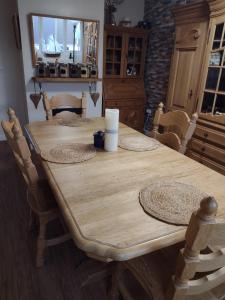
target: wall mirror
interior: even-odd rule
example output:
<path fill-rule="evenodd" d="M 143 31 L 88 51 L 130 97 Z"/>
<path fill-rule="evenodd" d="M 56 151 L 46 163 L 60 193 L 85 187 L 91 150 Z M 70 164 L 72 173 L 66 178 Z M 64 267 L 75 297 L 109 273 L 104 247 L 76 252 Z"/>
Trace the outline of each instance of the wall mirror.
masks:
<path fill-rule="evenodd" d="M 71 63 L 91 65 L 97 65 L 99 28 L 99 21 L 65 17 L 34 14 L 29 14 L 30 22 L 31 44 L 33 67 L 39 62 L 56 62 L 56 58 L 59 63 L 64 63 L 66 64 Z"/>

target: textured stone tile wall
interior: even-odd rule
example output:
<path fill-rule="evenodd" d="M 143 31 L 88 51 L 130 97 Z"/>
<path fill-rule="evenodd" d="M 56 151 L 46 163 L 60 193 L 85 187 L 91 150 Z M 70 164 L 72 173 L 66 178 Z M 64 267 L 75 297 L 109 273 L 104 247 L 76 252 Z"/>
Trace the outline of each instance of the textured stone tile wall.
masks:
<path fill-rule="evenodd" d="M 165 104 L 166 99 L 168 84 L 171 58 L 174 45 L 175 26 L 171 10 L 172 7 L 177 4 L 182 5 L 189 2 L 193 2 L 194 1 L 176 0 L 145 0 L 145 20 L 151 21 L 151 32 L 149 38 L 149 44 L 147 52 L 146 62 L 145 81 L 147 101 L 147 110 L 148 114 L 146 114 L 145 130 L 148 130 L 152 128 L 152 122 L 156 108 L 162 100 Z"/>

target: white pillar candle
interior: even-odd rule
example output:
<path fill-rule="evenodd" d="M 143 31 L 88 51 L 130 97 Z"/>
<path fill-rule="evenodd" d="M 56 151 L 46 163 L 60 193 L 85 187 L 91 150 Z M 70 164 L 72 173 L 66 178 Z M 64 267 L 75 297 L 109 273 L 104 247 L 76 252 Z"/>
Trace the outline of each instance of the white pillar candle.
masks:
<path fill-rule="evenodd" d="M 105 112 L 105 138 L 104 147 L 106 151 L 111 151 L 109 152 L 117 151 L 118 145 L 118 138 L 119 118 L 119 110 L 117 109 L 106 109 Z"/>

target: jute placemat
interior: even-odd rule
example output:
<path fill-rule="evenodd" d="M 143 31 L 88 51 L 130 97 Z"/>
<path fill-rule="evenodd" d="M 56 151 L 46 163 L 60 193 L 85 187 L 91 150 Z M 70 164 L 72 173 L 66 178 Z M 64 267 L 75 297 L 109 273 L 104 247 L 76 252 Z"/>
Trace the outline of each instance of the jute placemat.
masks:
<path fill-rule="evenodd" d="M 143 136 L 137 135 L 125 135 L 119 137 L 119 147 L 124 149 L 138 152 L 141 151 L 149 151 L 157 149 L 160 145 L 160 143 L 156 140 L 152 138 L 142 135 Z"/>
<path fill-rule="evenodd" d="M 142 190 L 139 195 L 140 204 L 141 204 L 145 212 L 156 218 L 171 224 L 180 225 L 188 225 L 192 214 L 195 211 L 200 207 L 200 201 L 204 198 L 209 196 L 194 186 L 177 182 L 167 181 L 159 181 L 152 184 Z"/>
<path fill-rule="evenodd" d="M 51 162 L 65 164 L 82 162 L 88 160 L 92 158 L 96 155 L 96 151 L 93 145 L 87 144 L 75 143 L 71 143 L 69 144 L 63 144 L 57 145 L 48 150 L 41 152 L 41 157 L 45 160 Z"/>

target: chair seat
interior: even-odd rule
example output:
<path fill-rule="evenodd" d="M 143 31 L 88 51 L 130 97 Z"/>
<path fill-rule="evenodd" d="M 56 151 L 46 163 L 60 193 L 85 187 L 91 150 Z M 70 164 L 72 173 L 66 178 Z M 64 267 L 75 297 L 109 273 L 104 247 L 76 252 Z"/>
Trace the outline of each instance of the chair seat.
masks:
<path fill-rule="evenodd" d="M 165 300 L 166 291 L 173 275 L 175 271 L 176 261 L 179 251 L 183 246 L 183 242 L 178 244 L 152 253 L 123 263 L 126 269 L 128 269 L 139 282 L 142 287 L 149 296 L 149 300 Z M 189 300 L 221 300 L 225 299 L 225 284 L 223 284 L 209 292 L 203 294 L 197 295 L 187 296 L 186 299 Z M 139 299 L 139 297 L 133 297 L 131 296 L 133 300 Z M 153 294 L 157 295 L 157 299 L 153 298 Z"/>
<path fill-rule="evenodd" d="M 148 295 L 157 294 L 157 300 L 163 300 L 165 297 L 165 293 L 168 285 L 175 270 L 176 260 L 177 255 L 179 250 L 177 245 L 176 247 L 170 247 L 166 250 L 153 252 L 153 253 L 125 262 L 125 266 L 136 278 L 140 283 L 145 290 Z"/>

